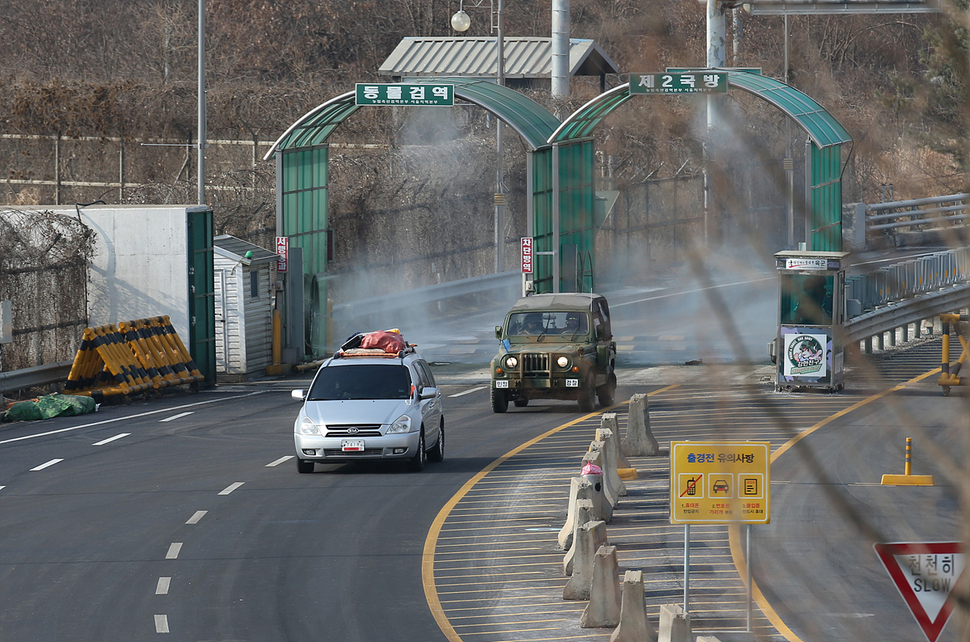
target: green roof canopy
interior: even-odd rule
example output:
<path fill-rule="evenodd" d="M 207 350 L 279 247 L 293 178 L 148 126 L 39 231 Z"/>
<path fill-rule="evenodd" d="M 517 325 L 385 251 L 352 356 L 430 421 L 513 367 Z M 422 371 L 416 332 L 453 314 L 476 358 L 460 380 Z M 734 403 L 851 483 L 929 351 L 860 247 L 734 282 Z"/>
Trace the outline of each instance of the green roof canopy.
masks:
<path fill-rule="evenodd" d="M 816 102 L 805 94 L 779 81 L 755 73 L 727 70 L 729 87 L 738 88 L 756 95 L 777 107 L 798 123 L 807 133 L 818 148 L 822 148 L 851 142 L 851 137 L 837 120 Z M 562 123 L 548 140 L 550 144 L 588 136 L 610 112 L 631 98 L 628 82 L 602 94 L 586 104 L 571 115 Z"/>
<path fill-rule="evenodd" d="M 547 141 L 560 124 L 559 120 L 542 106 L 516 91 L 496 84 L 492 80 L 457 78 L 437 78 L 419 81 L 413 84 L 454 84 L 455 96 L 480 106 L 494 114 L 520 134 L 532 150 L 548 145 Z M 357 92 L 351 91 L 327 101 L 306 114 L 290 127 L 273 145 L 264 157 L 267 161 L 278 151 L 322 144 L 341 123 L 359 108 L 355 103 Z"/>

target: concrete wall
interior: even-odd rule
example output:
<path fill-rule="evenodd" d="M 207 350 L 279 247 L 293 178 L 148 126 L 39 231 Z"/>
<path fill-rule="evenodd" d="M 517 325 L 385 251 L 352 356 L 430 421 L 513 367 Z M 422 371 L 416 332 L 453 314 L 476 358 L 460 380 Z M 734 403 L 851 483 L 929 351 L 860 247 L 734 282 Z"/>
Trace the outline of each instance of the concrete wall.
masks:
<path fill-rule="evenodd" d="M 93 205 L 79 209 L 81 221 L 96 232 L 95 252 L 90 265 L 87 299 L 91 326 L 168 314 L 174 328 L 184 343 L 189 337 L 188 312 L 189 307 L 186 211 L 198 205 L 145 206 L 141 205 Z M 78 217 L 74 207 L 54 206 L 33 206 L 28 209 L 51 211 L 67 216 Z"/>

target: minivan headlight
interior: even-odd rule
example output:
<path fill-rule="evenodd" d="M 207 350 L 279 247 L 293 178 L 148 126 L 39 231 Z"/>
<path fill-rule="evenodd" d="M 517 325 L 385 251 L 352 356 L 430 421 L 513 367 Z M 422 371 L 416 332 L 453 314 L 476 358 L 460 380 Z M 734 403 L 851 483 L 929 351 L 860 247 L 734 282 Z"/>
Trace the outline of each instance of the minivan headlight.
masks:
<path fill-rule="evenodd" d="M 411 431 L 411 419 L 408 415 L 403 415 L 393 422 L 392 422 L 387 431 L 386 434 L 394 434 L 407 433 Z"/>
<path fill-rule="evenodd" d="M 316 425 L 309 417 L 304 416 L 299 422 L 297 432 L 304 435 L 318 436 L 322 436 L 322 430 L 323 426 Z"/>

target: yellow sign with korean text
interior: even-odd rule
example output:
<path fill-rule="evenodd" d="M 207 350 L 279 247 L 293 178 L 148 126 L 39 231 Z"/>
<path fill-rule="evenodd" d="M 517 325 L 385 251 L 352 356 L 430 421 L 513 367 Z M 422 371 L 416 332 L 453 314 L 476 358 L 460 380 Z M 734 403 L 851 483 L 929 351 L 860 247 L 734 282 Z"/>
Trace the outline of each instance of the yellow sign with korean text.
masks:
<path fill-rule="evenodd" d="M 685 441 L 670 443 L 670 522 L 677 524 L 705 524 L 728 523 L 764 524 L 770 523 L 770 443 L 749 441 Z"/>

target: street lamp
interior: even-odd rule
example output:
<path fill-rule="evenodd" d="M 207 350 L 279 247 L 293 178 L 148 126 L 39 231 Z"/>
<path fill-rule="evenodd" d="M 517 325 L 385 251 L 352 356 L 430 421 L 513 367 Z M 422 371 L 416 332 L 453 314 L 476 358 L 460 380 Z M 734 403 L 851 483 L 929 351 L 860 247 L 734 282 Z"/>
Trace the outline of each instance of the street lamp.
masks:
<path fill-rule="evenodd" d="M 495 273 L 501 272 L 504 266 L 503 255 L 504 236 L 503 231 L 503 208 L 505 201 L 505 195 L 503 191 L 502 152 L 502 122 L 496 115 L 496 147 L 497 151 L 496 192 L 494 196 L 495 210 L 494 222 L 495 230 Z M 504 86 L 504 44 L 502 14 L 502 0 L 489 0 L 492 19 L 491 29 L 497 32 L 497 65 L 496 84 Z M 463 0 L 461 1 L 459 11 L 451 17 L 451 26 L 456 32 L 463 33 L 468 30 L 471 24 L 470 18 L 463 8 Z M 484 6 L 485 0 L 470 0 L 475 8 Z M 495 3 L 497 1 L 497 9 Z"/>

